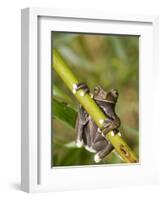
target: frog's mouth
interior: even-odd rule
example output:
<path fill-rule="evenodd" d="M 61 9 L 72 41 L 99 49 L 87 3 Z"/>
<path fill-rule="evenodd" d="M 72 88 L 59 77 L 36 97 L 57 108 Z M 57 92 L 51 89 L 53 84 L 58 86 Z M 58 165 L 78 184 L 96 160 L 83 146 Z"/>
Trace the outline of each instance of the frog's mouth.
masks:
<path fill-rule="evenodd" d="M 105 98 L 107 99 L 100 99 L 96 97 L 94 99 L 101 102 L 105 102 L 109 103 L 114 104 L 117 102 L 117 98 L 116 100 L 112 100 Z"/>

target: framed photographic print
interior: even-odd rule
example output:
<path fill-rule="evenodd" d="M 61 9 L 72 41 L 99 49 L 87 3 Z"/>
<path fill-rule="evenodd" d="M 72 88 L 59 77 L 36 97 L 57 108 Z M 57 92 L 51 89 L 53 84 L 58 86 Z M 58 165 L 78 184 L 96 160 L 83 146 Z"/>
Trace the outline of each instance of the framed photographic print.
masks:
<path fill-rule="evenodd" d="M 22 190 L 28 192 L 70 190 L 72 189 L 105 188 L 119 186 L 153 184 L 158 183 L 158 147 L 154 140 L 158 135 L 157 121 L 154 114 L 158 108 L 156 100 L 157 86 L 158 50 L 158 16 L 141 16 L 86 12 L 57 10 L 40 8 L 27 8 L 22 10 L 22 129 L 22 148 L 21 153 L 22 175 Z"/>

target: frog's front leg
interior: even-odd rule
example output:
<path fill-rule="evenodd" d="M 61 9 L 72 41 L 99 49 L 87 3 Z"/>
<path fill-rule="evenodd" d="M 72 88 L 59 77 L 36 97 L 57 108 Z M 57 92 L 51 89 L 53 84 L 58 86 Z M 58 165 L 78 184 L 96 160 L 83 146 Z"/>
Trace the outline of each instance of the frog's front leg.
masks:
<path fill-rule="evenodd" d="M 115 131 L 113 133 L 115 134 L 116 133 L 118 128 L 119 128 L 121 122 L 120 121 L 119 117 L 116 116 L 113 120 L 113 118 L 108 118 L 105 120 L 104 121 L 102 131 L 102 132 L 105 136 L 108 132 L 113 131 Z"/>

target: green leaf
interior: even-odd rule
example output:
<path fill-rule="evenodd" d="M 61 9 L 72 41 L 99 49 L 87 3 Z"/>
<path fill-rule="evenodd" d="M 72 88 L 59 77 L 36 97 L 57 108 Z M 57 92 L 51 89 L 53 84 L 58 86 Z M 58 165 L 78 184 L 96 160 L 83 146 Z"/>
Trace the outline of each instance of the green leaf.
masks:
<path fill-rule="evenodd" d="M 64 99 L 64 101 L 72 102 L 71 98 L 66 94 L 65 93 L 65 92 L 60 89 L 60 88 L 55 85 L 53 85 L 53 96 L 56 97 L 61 98 L 59 99 Z"/>
<path fill-rule="evenodd" d="M 70 105 L 64 102 L 60 102 L 57 100 L 53 98 L 52 107 L 52 112 L 53 118 L 56 118 L 62 121 L 68 125 L 73 128 L 75 127 L 76 118 L 77 116 L 77 112 L 71 107 L 70 106 Z"/>
<path fill-rule="evenodd" d="M 77 113 L 77 106 L 74 104 L 73 99 L 71 99 L 69 95 L 68 95 L 62 90 L 57 86 L 55 85 L 53 85 L 53 97 L 60 102 L 65 102 L 70 103 L 69 106 L 70 107 L 76 111 Z"/>

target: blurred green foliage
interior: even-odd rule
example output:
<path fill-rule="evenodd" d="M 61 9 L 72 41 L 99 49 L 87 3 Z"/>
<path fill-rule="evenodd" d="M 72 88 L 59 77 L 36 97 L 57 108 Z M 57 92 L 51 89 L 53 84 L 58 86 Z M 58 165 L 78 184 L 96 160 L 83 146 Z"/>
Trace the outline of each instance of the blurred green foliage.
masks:
<path fill-rule="evenodd" d="M 123 136 L 126 141 L 136 153 L 138 157 L 139 155 L 139 107 L 139 36 L 115 35 L 80 34 L 72 33 L 52 32 L 52 48 L 56 48 L 62 55 L 65 61 L 71 68 L 74 73 L 81 82 L 86 82 L 92 91 L 97 84 L 101 86 L 106 90 L 110 90 L 112 87 L 118 89 L 120 96 L 117 104 L 116 111 L 121 120 L 120 132 L 124 133 Z M 62 166 L 85 165 L 95 164 L 93 160 L 93 153 L 87 152 L 84 148 L 78 149 L 75 146 L 75 142 L 76 134 L 74 128 L 74 124 L 77 113 L 77 110 L 79 105 L 77 101 L 54 71 L 53 72 L 52 80 L 53 82 L 53 96 L 52 107 L 53 115 L 52 156 L 53 166 Z M 102 162 L 102 164 L 107 164 L 120 163 L 122 162 L 116 154 L 112 153 L 105 158 Z"/>

